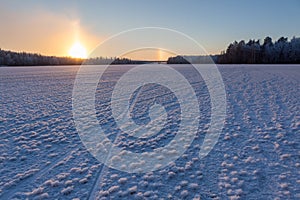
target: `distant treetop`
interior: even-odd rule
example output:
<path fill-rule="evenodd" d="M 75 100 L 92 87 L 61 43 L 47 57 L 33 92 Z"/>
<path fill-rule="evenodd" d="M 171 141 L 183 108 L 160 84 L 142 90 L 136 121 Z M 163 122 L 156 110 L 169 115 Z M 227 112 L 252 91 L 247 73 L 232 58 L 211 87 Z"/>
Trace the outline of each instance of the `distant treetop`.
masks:
<path fill-rule="evenodd" d="M 282 63 L 291 64 L 300 64 L 300 38 L 293 37 L 289 42 L 288 38 L 282 37 L 278 39 L 274 44 L 271 37 L 266 37 L 261 45 L 259 40 L 250 40 L 246 43 L 244 40 L 238 41 L 240 42 L 235 41 L 228 46 L 226 50 L 222 52 L 218 55 L 211 56 L 211 60 L 208 56 L 182 56 L 170 57 L 166 63 L 173 64 L 198 63 L 211 63 L 212 59 L 215 63 L 224 64 L 284 64 Z"/>

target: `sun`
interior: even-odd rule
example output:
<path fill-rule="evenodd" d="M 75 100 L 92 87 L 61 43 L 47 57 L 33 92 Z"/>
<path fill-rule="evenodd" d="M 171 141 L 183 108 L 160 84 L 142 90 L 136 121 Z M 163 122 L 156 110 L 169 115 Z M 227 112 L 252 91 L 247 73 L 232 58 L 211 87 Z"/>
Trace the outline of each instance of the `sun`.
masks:
<path fill-rule="evenodd" d="M 75 42 L 77 43 L 74 43 L 72 47 L 70 48 L 69 52 L 69 56 L 73 57 L 74 58 L 87 58 L 87 52 L 84 46 L 82 46 L 79 42 Z"/>

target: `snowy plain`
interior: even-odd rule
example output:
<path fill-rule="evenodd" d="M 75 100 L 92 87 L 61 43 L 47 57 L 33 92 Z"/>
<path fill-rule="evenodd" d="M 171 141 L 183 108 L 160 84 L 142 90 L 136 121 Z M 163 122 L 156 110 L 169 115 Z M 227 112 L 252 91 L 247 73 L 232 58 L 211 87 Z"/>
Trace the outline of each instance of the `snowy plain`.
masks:
<path fill-rule="evenodd" d="M 0 67 L 0 199 L 197 199 L 300 199 L 300 193 L 300 90 L 300 65 L 222 65 L 218 66 L 224 82 L 227 98 L 227 115 L 223 131 L 214 149 L 204 159 L 199 159 L 198 154 L 208 126 L 210 113 L 209 96 L 205 84 L 190 67 L 183 65 L 174 65 L 174 68 L 184 75 L 193 86 L 200 105 L 200 121 L 198 133 L 192 144 L 182 156 L 167 167 L 149 173 L 127 173 L 106 167 L 90 154 L 82 143 L 75 127 L 72 112 L 72 90 L 78 66 L 16 67 Z M 110 123 L 109 99 L 114 85 L 121 75 L 132 66 L 121 66 L 115 65 L 108 70 L 96 93 L 96 109 L 99 123 L 106 127 L 108 137 L 113 139 L 115 130 Z M 173 118 L 165 134 L 159 134 L 147 139 L 125 138 L 120 142 L 120 146 L 137 152 L 146 151 L 165 145 L 174 137 L 172 131 L 177 132 L 176 119 L 179 107 L 171 100 L 175 97 L 167 99 L 167 104 L 171 110 Z M 169 95 L 169 91 L 164 88 L 150 87 L 145 89 L 156 94 L 160 92 L 162 96 Z M 137 105 L 137 114 L 144 107 Z"/>

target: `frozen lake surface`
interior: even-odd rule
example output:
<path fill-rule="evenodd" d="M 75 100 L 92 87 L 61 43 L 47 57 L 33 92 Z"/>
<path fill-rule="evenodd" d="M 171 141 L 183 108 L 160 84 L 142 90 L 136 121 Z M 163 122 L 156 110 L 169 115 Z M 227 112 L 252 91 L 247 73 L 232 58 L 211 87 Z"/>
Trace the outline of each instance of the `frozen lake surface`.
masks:
<path fill-rule="evenodd" d="M 72 90 L 78 66 L 20 67 L 0 67 L 0 199 L 74 199 L 201 199 L 300 199 L 300 193 L 300 90 L 300 65 L 228 65 L 218 66 L 226 87 L 227 102 L 227 114 L 224 129 L 214 149 L 204 159 L 199 159 L 198 155 L 209 121 L 210 112 L 209 95 L 203 81 L 196 81 L 196 73 L 187 66 L 178 65 L 173 67 L 188 78 L 192 84 L 199 100 L 201 114 L 198 134 L 192 144 L 182 156 L 167 167 L 149 173 L 128 173 L 109 168 L 103 165 L 90 154 L 82 143 L 75 127 L 72 110 Z M 114 84 L 118 79 L 130 66 L 111 66 L 96 93 L 96 108 L 99 124 L 110 126 L 109 98 Z M 172 137 L 172 131 L 176 132 L 177 128 L 171 124 L 169 128 L 171 134 L 154 136 L 148 141 L 139 138 L 139 142 L 135 142 L 132 138 L 122 140 L 121 146 L 136 152 L 148 151 L 168 143 Z M 148 87 L 148 91 L 161 91 L 162 96 L 170 94 L 163 88 Z M 107 134 L 110 139 L 114 138 L 113 129 L 107 128 Z M 169 109 L 174 109 L 173 116 L 177 115 L 178 106 L 175 105 Z M 174 105 L 170 100 L 167 105 Z"/>

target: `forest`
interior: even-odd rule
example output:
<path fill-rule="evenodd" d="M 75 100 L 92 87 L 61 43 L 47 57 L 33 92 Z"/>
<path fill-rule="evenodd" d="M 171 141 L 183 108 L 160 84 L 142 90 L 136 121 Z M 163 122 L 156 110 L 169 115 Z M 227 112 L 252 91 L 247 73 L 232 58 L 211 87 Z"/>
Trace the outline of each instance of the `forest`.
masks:
<path fill-rule="evenodd" d="M 168 64 L 206 63 L 210 63 L 214 62 L 218 64 L 300 64 L 300 38 L 293 37 L 290 41 L 284 37 L 279 38 L 277 41 L 273 42 L 271 37 L 266 37 L 261 45 L 260 40 L 250 40 L 246 43 L 244 40 L 238 41 L 240 42 L 235 41 L 228 46 L 226 50 L 217 55 L 205 56 L 207 55 L 199 56 L 182 56 L 170 57 L 167 61 Z"/>
<path fill-rule="evenodd" d="M 90 65 L 113 64 L 142 64 L 146 62 L 140 61 L 134 61 L 130 59 L 126 58 L 116 58 L 100 57 L 85 59 L 76 58 L 68 57 L 46 56 L 40 54 L 32 53 L 21 52 L 17 52 L 2 50 L 0 48 L 0 66 L 38 66 L 71 65 L 77 65 L 86 64 Z"/>

